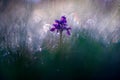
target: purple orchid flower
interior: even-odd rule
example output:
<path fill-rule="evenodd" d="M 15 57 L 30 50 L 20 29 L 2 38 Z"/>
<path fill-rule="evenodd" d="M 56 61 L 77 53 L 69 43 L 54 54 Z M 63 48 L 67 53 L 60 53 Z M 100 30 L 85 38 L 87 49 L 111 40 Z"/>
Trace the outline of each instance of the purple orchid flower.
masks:
<path fill-rule="evenodd" d="M 55 20 L 55 24 L 54 22 L 52 29 L 51 27 L 50 31 L 54 32 L 56 29 L 58 33 L 59 32 L 61 35 L 63 31 L 66 30 L 68 35 L 70 35 L 70 32 L 71 28 L 70 27 L 66 27 L 68 26 L 67 21 L 65 16 L 62 16 L 60 20 Z"/>

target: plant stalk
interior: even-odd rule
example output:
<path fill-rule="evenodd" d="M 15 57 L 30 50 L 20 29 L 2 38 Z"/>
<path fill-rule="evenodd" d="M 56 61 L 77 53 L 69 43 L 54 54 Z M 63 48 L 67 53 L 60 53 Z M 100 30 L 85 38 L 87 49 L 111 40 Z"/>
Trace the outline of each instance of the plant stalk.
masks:
<path fill-rule="evenodd" d="M 60 52 L 62 51 L 62 31 L 60 31 L 60 43 L 59 41 Z"/>

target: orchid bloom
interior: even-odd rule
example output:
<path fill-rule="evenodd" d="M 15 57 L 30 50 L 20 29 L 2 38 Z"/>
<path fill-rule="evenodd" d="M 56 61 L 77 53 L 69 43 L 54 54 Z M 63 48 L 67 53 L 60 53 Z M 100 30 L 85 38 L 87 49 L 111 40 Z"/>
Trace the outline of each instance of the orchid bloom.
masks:
<path fill-rule="evenodd" d="M 65 16 L 62 16 L 60 20 L 55 20 L 55 24 L 54 22 L 52 29 L 51 27 L 50 31 L 54 32 L 56 29 L 58 33 L 59 32 L 61 35 L 63 31 L 66 30 L 68 35 L 70 35 L 70 32 L 71 28 L 70 27 L 66 27 L 68 26 L 67 21 Z"/>

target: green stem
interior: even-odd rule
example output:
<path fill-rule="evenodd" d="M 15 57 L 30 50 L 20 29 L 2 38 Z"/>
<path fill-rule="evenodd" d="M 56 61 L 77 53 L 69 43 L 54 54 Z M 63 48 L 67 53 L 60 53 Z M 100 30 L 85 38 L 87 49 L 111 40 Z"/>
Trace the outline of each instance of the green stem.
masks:
<path fill-rule="evenodd" d="M 62 31 L 60 31 L 60 40 L 59 45 L 60 43 L 59 47 L 60 45 L 60 53 L 62 50 Z"/>

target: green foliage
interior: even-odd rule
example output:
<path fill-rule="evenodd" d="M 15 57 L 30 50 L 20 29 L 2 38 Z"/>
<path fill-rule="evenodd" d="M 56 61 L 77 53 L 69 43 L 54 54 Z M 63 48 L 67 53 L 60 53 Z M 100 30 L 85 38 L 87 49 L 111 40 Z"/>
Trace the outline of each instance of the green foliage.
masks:
<path fill-rule="evenodd" d="M 115 44 L 112 44 L 108 46 L 106 46 L 99 42 L 88 36 L 84 33 L 83 32 L 79 32 L 79 37 L 75 35 L 78 34 L 78 32 L 75 33 L 73 33 L 71 37 L 67 42 L 63 42 L 62 47 L 62 49 L 56 48 L 56 50 L 54 51 L 49 50 L 51 49 L 44 48 L 42 51 L 32 52 L 28 50 L 30 49 L 24 48 L 15 49 L 17 50 L 14 52 L 11 50 L 6 49 L 4 50 L 0 49 L 0 73 L 3 79 L 8 80 L 19 80 L 23 79 L 32 80 L 46 80 L 50 79 L 57 80 L 75 80 L 76 78 L 83 79 L 98 79 L 100 78 L 101 79 L 114 77 L 116 76 L 120 69 L 119 70 L 120 64 L 119 66 L 120 58 L 119 60 L 120 54 L 119 55 L 120 50 L 120 46 L 119 43 Z M 10 54 L 5 55 L 3 54 L 8 53 Z M 113 73 L 116 74 L 116 75 L 111 74 Z M 109 77 L 108 77 L 109 75 L 113 75 Z"/>

